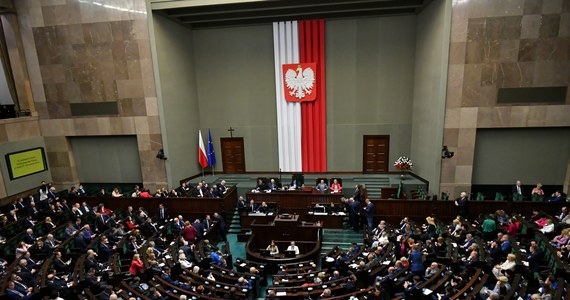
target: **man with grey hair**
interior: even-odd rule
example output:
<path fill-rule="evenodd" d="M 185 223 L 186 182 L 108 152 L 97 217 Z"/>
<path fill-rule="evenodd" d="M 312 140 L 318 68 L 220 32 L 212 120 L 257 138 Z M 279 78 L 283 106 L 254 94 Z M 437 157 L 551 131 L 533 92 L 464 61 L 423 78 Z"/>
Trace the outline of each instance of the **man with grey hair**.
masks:
<path fill-rule="evenodd" d="M 455 200 L 455 205 L 457 208 L 457 214 L 462 217 L 467 217 L 468 213 L 468 200 L 467 193 L 465 192 L 461 192 L 460 197 Z"/>

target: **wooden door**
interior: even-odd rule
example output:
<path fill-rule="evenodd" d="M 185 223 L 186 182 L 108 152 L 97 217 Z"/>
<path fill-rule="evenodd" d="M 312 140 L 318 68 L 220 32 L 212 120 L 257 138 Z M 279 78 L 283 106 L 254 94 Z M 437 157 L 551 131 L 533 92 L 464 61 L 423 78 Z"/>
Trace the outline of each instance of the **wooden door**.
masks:
<path fill-rule="evenodd" d="M 223 168 L 223 172 L 228 174 L 245 173 L 245 162 L 244 141 L 242 137 L 238 137 L 234 138 L 220 138 L 221 145 Z"/>
<path fill-rule="evenodd" d="M 364 135 L 363 140 L 363 173 L 381 173 L 388 172 L 389 146 L 389 135 Z"/>

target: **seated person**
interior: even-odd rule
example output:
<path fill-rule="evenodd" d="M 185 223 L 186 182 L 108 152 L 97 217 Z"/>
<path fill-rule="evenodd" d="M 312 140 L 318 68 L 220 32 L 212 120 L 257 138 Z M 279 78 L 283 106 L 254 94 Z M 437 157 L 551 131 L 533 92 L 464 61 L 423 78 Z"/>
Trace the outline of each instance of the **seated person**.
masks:
<path fill-rule="evenodd" d="M 301 183 L 296 179 L 298 178 L 293 177 L 293 178 L 290 184 L 289 189 L 296 189 L 301 188 Z"/>
<path fill-rule="evenodd" d="M 247 212 L 254 212 L 258 211 L 258 206 L 255 204 L 253 198 L 251 201 L 250 199 L 249 205 L 247 207 Z"/>
<path fill-rule="evenodd" d="M 560 191 L 556 191 L 546 200 L 549 202 L 562 202 L 563 200 L 563 199 L 562 195 Z"/>
<path fill-rule="evenodd" d="M 287 251 L 294 251 L 296 256 L 300 254 L 300 250 L 299 250 L 298 246 L 296 246 L 294 241 L 291 241 L 290 245 L 288 246 Z"/>
<path fill-rule="evenodd" d="M 333 181 L 332 185 L 331 183 L 331 192 L 334 193 L 342 193 L 342 189 L 341 185 L 336 178 Z"/>
<path fill-rule="evenodd" d="M 262 179 L 258 179 L 257 184 L 255 190 L 260 191 L 262 191 L 267 190 L 267 187 L 265 183 L 264 183 Z"/>
<path fill-rule="evenodd" d="M 265 249 L 270 251 L 270 255 L 275 255 L 279 254 L 279 250 L 277 246 L 274 241 L 273 239 L 271 242 L 271 244 Z"/>
<path fill-rule="evenodd" d="M 321 179 L 319 183 L 317 184 L 316 189 L 319 191 L 324 191 L 328 189 L 328 185 L 325 183 L 324 179 Z"/>
<path fill-rule="evenodd" d="M 531 193 L 533 195 L 544 196 L 544 191 L 542 189 L 542 185 L 541 183 L 537 183 L 535 189 L 534 187 Z"/>
<path fill-rule="evenodd" d="M 268 190 L 270 190 L 274 191 L 279 189 L 280 187 L 278 183 L 276 182 L 274 178 L 271 178 L 270 182 L 268 186 Z"/>
<path fill-rule="evenodd" d="M 270 210 L 266 202 L 262 202 L 260 206 L 256 209 L 261 213 L 268 213 Z"/>
<path fill-rule="evenodd" d="M 331 201 L 330 206 L 326 206 L 326 209 L 327 213 L 340 213 L 338 212 L 342 211 L 342 207 L 340 205 L 336 205 L 332 202 Z"/>

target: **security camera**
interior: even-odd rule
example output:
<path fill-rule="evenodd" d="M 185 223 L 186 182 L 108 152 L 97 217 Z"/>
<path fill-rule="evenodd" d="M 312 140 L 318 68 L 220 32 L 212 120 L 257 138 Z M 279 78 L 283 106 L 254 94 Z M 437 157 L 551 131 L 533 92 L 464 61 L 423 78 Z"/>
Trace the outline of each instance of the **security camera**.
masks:
<path fill-rule="evenodd" d="M 156 157 L 157 158 L 163 160 L 167 160 L 167 157 L 165 157 L 163 149 L 160 149 L 157 154 Z"/>
<path fill-rule="evenodd" d="M 442 159 L 451 158 L 454 156 L 454 152 L 449 151 L 447 146 L 443 146 L 442 151 Z"/>

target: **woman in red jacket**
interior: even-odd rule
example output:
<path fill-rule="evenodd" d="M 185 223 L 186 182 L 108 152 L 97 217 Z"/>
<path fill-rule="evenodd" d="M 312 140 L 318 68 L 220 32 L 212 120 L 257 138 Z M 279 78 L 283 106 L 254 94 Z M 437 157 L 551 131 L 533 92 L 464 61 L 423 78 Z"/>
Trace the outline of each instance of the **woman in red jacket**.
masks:
<path fill-rule="evenodd" d="M 142 275 L 140 274 L 144 273 L 144 264 L 142 260 L 141 259 L 139 254 L 134 254 L 133 259 L 130 266 L 129 271 L 133 276 Z"/>
<path fill-rule="evenodd" d="M 130 231 L 136 228 L 136 226 L 133 222 L 131 217 L 129 215 L 127 218 L 126 216 L 125 223 L 126 228 L 127 226 L 128 231 Z"/>

